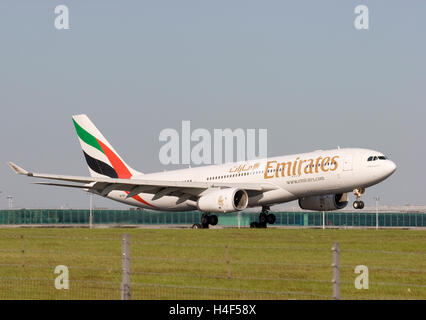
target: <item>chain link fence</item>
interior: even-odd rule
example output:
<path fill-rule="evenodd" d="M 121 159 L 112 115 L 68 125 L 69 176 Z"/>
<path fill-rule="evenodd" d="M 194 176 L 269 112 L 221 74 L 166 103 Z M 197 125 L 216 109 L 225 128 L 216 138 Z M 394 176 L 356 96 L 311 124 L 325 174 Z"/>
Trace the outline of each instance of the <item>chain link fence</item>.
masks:
<path fill-rule="evenodd" d="M 381 250 L 367 248 L 359 249 L 358 245 L 344 245 L 328 242 L 299 243 L 296 238 L 292 241 L 251 244 L 250 237 L 264 237 L 260 230 L 254 235 L 249 235 L 237 230 L 235 241 L 218 239 L 217 243 L 210 237 L 203 237 L 194 242 L 191 236 L 206 233 L 198 230 L 174 230 L 189 233 L 168 235 L 163 232 L 142 234 L 134 232 L 130 236 L 118 234 L 100 237 L 85 233 L 85 236 L 53 235 L 0 233 L 0 299 L 158 299 L 162 300 L 209 299 L 416 299 L 426 299 L 426 253 L 424 246 L 408 247 L 406 251 Z M 367 278 L 365 271 L 356 274 L 357 266 L 367 266 Z M 362 288 L 356 288 L 357 277 L 362 277 Z M 420 243 L 425 240 L 423 234 L 415 234 Z M 58 266 L 66 267 L 67 274 L 57 271 Z M 67 289 L 63 284 L 69 280 Z M 183 239 L 178 240 L 180 234 Z"/>

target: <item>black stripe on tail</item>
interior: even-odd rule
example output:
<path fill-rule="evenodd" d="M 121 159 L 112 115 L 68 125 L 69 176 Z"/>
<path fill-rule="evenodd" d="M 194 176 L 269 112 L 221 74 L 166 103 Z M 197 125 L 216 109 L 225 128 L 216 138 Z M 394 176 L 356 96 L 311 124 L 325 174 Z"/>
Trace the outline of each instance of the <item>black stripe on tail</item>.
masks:
<path fill-rule="evenodd" d="M 118 176 L 116 172 L 112 167 L 105 163 L 90 156 L 83 151 L 85 158 L 87 163 L 90 168 L 91 169 L 97 173 L 107 176 L 111 178 L 118 178 Z"/>

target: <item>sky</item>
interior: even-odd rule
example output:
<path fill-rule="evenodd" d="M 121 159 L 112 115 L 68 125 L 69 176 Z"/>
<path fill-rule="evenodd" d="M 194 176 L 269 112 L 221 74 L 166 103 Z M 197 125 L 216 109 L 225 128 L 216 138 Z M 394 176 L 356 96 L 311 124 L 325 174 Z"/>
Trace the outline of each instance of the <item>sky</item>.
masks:
<path fill-rule="evenodd" d="M 374 196 L 380 196 L 382 205 L 424 205 L 426 186 L 425 158 L 426 74 L 426 2 L 422 0 L 402 1 L 385 0 L 365 1 L 281 1 L 221 1 L 177 0 L 135 1 L 32 1 L 2 0 L 0 4 L 0 105 L 1 111 L 0 140 L 0 208 L 8 208 L 7 196 L 13 196 L 13 206 L 19 208 L 87 208 L 90 198 L 82 191 L 34 185 L 31 179 L 15 175 L 6 164 L 12 161 L 34 172 L 80 175 L 89 175 L 71 120 L 73 114 L 86 113 L 129 165 L 145 173 L 187 167 L 183 165 L 163 165 L 159 159 L 161 130 L 171 128 L 180 131 L 182 121 L 191 120 L 191 129 L 204 128 L 210 131 L 216 128 L 265 128 L 268 133 L 268 156 L 276 156 L 338 147 L 363 147 L 381 151 L 397 164 L 397 170 L 388 180 L 368 189 L 363 199 L 367 205 L 374 205 Z M 361 4 L 369 8 L 369 30 L 357 30 L 354 25 L 355 7 Z M 56 30 L 54 22 L 57 15 L 54 11 L 57 5 L 68 6 L 70 30 Z M 120 204 L 96 196 L 93 203 L 98 207 L 123 208 Z"/>

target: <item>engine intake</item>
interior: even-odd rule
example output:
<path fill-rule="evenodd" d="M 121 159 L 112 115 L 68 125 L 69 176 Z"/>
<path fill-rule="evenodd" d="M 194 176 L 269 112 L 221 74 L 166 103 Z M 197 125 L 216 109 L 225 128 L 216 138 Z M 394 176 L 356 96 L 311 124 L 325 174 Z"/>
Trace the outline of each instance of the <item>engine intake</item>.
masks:
<path fill-rule="evenodd" d="M 223 213 L 239 211 L 243 210 L 247 207 L 248 201 L 248 196 L 246 191 L 242 189 L 232 188 L 227 188 L 211 192 L 207 194 L 200 197 L 197 204 L 199 210 L 205 212 L 210 212 Z"/>
<path fill-rule="evenodd" d="M 342 194 L 333 194 L 317 196 L 305 197 L 299 199 L 299 206 L 303 209 L 319 211 L 329 211 L 342 209 L 347 206 L 348 202 L 348 198 L 347 193 Z"/>

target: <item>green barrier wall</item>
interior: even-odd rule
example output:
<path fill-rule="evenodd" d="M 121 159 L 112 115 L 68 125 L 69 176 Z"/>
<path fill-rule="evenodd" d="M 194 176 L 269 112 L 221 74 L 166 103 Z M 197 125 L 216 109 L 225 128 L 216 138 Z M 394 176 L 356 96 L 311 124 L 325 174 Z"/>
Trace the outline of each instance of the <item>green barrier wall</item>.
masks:
<path fill-rule="evenodd" d="M 156 212 L 136 210 L 93 210 L 93 224 L 190 224 L 199 223 L 202 213 L 197 211 L 187 212 Z M 62 210 L 40 209 L 24 209 L 20 210 L 0 210 L 0 225 L 6 225 L 23 224 L 27 225 L 34 224 L 89 224 L 90 216 L 89 210 Z M 350 212 L 325 212 L 325 224 L 328 226 L 376 226 L 376 213 Z M 426 227 L 426 213 L 391 213 L 381 212 L 379 215 L 379 226 L 392 227 Z M 276 225 L 291 226 L 322 226 L 323 220 L 322 212 L 273 212 L 276 216 Z M 219 225 L 234 226 L 240 225 L 247 226 L 253 221 L 258 221 L 258 213 L 243 213 L 223 214 L 219 215 Z"/>

